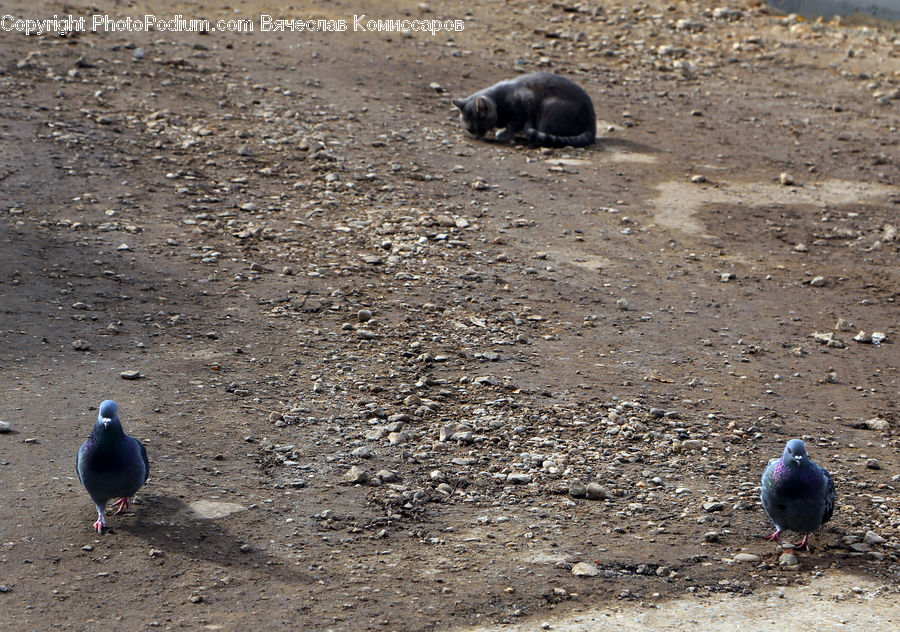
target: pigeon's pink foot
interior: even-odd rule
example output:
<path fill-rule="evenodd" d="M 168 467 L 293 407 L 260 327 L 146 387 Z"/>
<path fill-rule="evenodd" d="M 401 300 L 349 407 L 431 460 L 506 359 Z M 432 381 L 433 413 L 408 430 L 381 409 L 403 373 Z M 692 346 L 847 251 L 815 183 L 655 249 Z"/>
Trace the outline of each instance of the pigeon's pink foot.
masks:
<path fill-rule="evenodd" d="M 94 527 L 98 533 L 102 534 L 103 530 L 106 526 L 105 520 L 101 514 L 93 525 L 93 529 Z"/>
<path fill-rule="evenodd" d="M 809 538 L 810 534 L 805 534 L 801 542 L 797 544 L 795 548 L 799 550 L 805 550 L 808 552 L 812 551 L 808 543 Z"/>
<path fill-rule="evenodd" d="M 127 497 L 123 497 L 113 503 L 113 507 L 117 507 L 115 514 L 119 514 L 123 511 L 131 509 L 131 505 Z"/>
<path fill-rule="evenodd" d="M 765 538 L 764 539 L 768 541 L 775 541 L 779 543 L 780 545 L 780 536 L 782 532 L 779 528 L 778 530 L 777 530 L 773 533 Z"/>

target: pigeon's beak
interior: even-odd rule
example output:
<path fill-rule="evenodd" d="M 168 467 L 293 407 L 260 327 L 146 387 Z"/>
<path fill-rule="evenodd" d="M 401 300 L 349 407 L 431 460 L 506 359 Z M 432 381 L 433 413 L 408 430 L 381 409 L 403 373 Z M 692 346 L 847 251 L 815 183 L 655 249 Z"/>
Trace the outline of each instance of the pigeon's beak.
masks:
<path fill-rule="evenodd" d="M 801 455 L 794 455 L 793 457 L 795 461 L 800 462 L 802 461 L 804 457 Z"/>
<path fill-rule="evenodd" d="M 100 423 L 104 428 L 109 426 L 111 424 L 112 420 L 111 418 L 107 418 L 105 417 L 100 419 Z"/>

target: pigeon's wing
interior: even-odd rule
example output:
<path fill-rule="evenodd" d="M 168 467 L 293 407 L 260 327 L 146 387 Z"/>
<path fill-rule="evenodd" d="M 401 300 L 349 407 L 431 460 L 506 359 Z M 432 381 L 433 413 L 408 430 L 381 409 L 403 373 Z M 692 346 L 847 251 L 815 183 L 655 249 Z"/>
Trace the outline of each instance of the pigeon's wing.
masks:
<path fill-rule="evenodd" d="M 84 484 L 82 475 L 83 459 L 84 455 L 87 450 L 87 440 L 80 446 L 76 458 L 76 471 L 79 481 Z"/>
<path fill-rule="evenodd" d="M 145 483 L 149 476 L 150 470 L 150 465 L 145 446 L 139 440 L 135 439 L 140 447 L 141 458 L 142 457 L 145 468 L 145 472 L 142 484 Z"/>
<path fill-rule="evenodd" d="M 825 523 L 829 521 L 833 514 L 834 507 L 836 496 L 835 484 L 828 471 L 820 467 L 820 469 L 826 481 L 825 499 L 822 523 Z"/>
<path fill-rule="evenodd" d="M 771 492 L 773 487 L 773 476 L 776 464 L 781 460 L 777 458 L 769 461 L 766 468 L 763 473 L 761 480 L 761 495 L 764 501 Z"/>

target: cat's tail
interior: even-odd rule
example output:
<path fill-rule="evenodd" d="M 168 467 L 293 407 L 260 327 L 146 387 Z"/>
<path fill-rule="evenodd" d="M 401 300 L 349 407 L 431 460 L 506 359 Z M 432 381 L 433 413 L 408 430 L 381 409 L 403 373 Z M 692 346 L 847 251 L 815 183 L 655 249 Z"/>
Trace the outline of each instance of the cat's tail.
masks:
<path fill-rule="evenodd" d="M 559 136 L 539 131 L 533 128 L 528 128 L 524 133 L 526 138 L 530 143 L 541 146 L 552 147 L 563 147 L 567 146 L 578 147 L 588 146 L 595 142 L 596 138 L 596 134 L 594 130 L 588 130 L 576 136 Z"/>

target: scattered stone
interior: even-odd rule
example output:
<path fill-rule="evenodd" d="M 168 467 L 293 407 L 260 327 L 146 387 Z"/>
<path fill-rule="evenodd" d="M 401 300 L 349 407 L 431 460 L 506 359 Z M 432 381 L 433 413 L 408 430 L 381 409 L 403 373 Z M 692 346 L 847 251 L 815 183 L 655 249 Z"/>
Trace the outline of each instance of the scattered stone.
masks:
<path fill-rule="evenodd" d="M 595 482 L 592 482 L 586 485 L 585 494 L 588 500 L 601 500 L 609 497 L 608 491 L 601 485 Z"/>
<path fill-rule="evenodd" d="M 577 479 L 573 479 L 569 485 L 568 492 L 571 496 L 576 497 L 584 497 L 586 494 L 586 486 L 581 481 Z"/>
<path fill-rule="evenodd" d="M 782 185 L 788 186 L 792 186 L 796 185 L 796 181 L 792 175 L 786 172 L 782 172 L 779 176 L 779 180 Z"/>
<path fill-rule="evenodd" d="M 127 370 L 121 372 L 120 375 L 121 378 L 127 380 L 135 380 L 139 379 L 144 376 L 137 370 Z"/>
<path fill-rule="evenodd" d="M 512 473 L 507 476 L 506 482 L 511 484 L 522 485 L 530 483 L 532 480 L 532 475 L 525 473 Z"/>
<path fill-rule="evenodd" d="M 708 502 L 703 504 L 703 509 L 709 513 L 722 511 L 725 507 L 724 503 L 720 502 Z"/>
<path fill-rule="evenodd" d="M 5 433 L 7 433 L 11 432 L 11 426 L 8 422 L 2 421 L 0 421 L 0 434 Z"/>
<path fill-rule="evenodd" d="M 87 351 L 91 349 L 91 344 L 89 341 L 82 339 L 77 339 L 72 342 L 72 346 L 74 350 L 79 351 Z"/>
<path fill-rule="evenodd" d="M 839 317 L 836 322 L 834 329 L 836 331 L 850 331 L 853 329 L 853 325 L 844 319 Z"/>
<path fill-rule="evenodd" d="M 409 439 L 408 435 L 404 432 L 390 432 L 387 438 L 390 445 L 400 445 L 406 443 Z"/>
<path fill-rule="evenodd" d="M 886 539 L 877 534 L 873 531 L 868 531 L 864 537 L 864 542 L 871 545 L 878 545 L 886 543 Z"/>
<path fill-rule="evenodd" d="M 709 182 L 709 180 L 706 175 L 699 174 L 691 177 L 690 181 L 693 183 L 705 183 Z"/>
<path fill-rule="evenodd" d="M 823 287 L 828 284 L 828 280 L 823 276 L 815 276 L 809 283 L 810 286 L 815 287 Z"/>
<path fill-rule="evenodd" d="M 822 333 L 818 332 L 813 332 L 810 336 L 817 341 L 824 344 L 828 347 L 839 348 L 844 348 L 845 344 L 840 339 L 836 338 L 834 332 L 826 332 Z"/>
<path fill-rule="evenodd" d="M 789 551 L 781 554 L 779 558 L 779 566 L 796 566 L 800 563 L 797 557 L 793 552 Z"/>
<path fill-rule="evenodd" d="M 739 553 L 733 557 L 733 560 L 738 563 L 757 563 L 761 562 L 760 556 L 754 554 L 748 553 Z"/>
<path fill-rule="evenodd" d="M 624 311 L 628 310 L 629 306 L 629 304 L 628 300 L 624 298 L 619 298 L 616 302 L 617 307 L 621 310 Z"/>
<path fill-rule="evenodd" d="M 367 322 L 371 320 L 373 316 L 372 312 L 368 309 L 360 309 L 357 314 L 358 321 L 362 323 Z"/>
<path fill-rule="evenodd" d="M 574 576 L 583 577 L 594 577 L 600 574 L 599 568 L 593 564 L 585 562 L 579 562 L 574 564 L 571 571 Z"/>
<path fill-rule="evenodd" d="M 343 475 L 343 481 L 348 484 L 363 484 L 367 482 L 369 477 L 362 469 L 354 465 Z"/>
<path fill-rule="evenodd" d="M 725 272 L 720 275 L 720 278 L 721 282 L 728 282 L 733 280 L 736 278 L 734 273 L 729 272 Z"/>
<path fill-rule="evenodd" d="M 385 483 L 395 483 L 399 481 L 400 477 L 398 473 L 391 470 L 384 469 L 376 472 L 376 477 L 380 479 Z"/>
<path fill-rule="evenodd" d="M 871 430 L 884 432 L 890 430 L 890 424 L 887 420 L 880 418 L 873 418 L 863 422 L 866 428 Z"/>
<path fill-rule="evenodd" d="M 720 541 L 720 533 L 716 531 L 709 531 L 704 534 L 703 539 L 705 542 L 714 543 Z"/>
<path fill-rule="evenodd" d="M 855 341 L 866 344 L 880 344 L 885 340 L 886 334 L 879 332 L 868 333 L 864 331 L 860 331 L 854 338 Z"/>
<path fill-rule="evenodd" d="M 467 433 L 471 436 L 472 428 L 465 424 L 453 423 L 441 428 L 439 432 L 439 440 L 443 442 L 455 438 L 459 440 L 458 434 L 459 435 Z"/>
<path fill-rule="evenodd" d="M 797 252 L 804 253 L 809 252 L 809 247 L 802 243 L 798 243 L 794 248 L 794 251 Z"/>
<path fill-rule="evenodd" d="M 356 448 L 351 451 L 351 456 L 364 459 L 368 459 L 373 457 L 374 455 L 373 451 L 365 445 Z"/>
<path fill-rule="evenodd" d="M 149 557 L 153 558 L 157 558 L 164 557 L 164 552 L 161 550 L 155 549 L 151 549 L 149 552 Z"/>
<path fill-rule="evenodd" d="M 869 458 L 871 459 L 867 459 L 866 464 L 865 463 L 866 468 L 874 470 L 878 470 L 882 469 L 882 467 L 878 460 L 874 458 Z"/>

